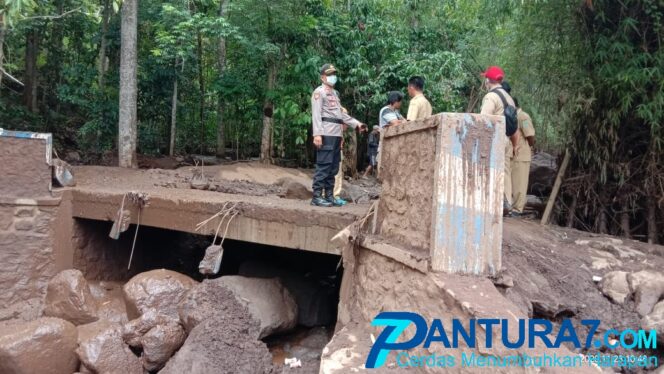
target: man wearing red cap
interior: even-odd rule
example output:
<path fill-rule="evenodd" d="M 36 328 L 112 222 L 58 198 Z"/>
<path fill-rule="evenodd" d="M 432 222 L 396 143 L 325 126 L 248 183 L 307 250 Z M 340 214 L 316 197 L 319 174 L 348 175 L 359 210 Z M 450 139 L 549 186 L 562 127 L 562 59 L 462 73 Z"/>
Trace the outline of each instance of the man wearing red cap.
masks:
<path fill-rule="evenodd" d="M 501 85 L 504 78 L 504 72 L 499 66 L 489 66 L 482 75 L 485 79 L 484 84 L 485 88 L 489 91 L 483 98 L 481 108 L 481 114 L 490 115 L 505 115 L 505 104 L 515 107 L 514 101 Z M 504 197 L 506 214 L 511 215 L 512 197 L 511 168 L 511 163 L 516 145 L 518 141 L 518 131 L 511 136 L 506 144 L 505 153 Z"/>

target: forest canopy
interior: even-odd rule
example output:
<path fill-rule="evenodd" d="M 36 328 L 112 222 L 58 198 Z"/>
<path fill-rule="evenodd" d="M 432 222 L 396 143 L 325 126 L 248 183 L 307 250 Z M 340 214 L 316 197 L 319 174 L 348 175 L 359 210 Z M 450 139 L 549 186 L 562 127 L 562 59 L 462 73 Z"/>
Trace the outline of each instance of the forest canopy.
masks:
<path fill-rule="evenodd" d="M 117 149 L 121 76 L 120 71 L 123 9 L 129 4 L 137 4 L 137 132 L 139 153 L 153 155 L 199 153 L 241 159 L 254 157 L 306 167 L 312 165 L 310 95 L 319 82 L 320 65 L 330 61 L 339 69 L 341 101 L 353 116 L 373 127 L 389 90 L 405 91 L 408 77 L 421 74 L 426 80 L 425 90 L 435 113 L 446 111 L 477 112 L 482 93 L 479 73 L 488 65 L 501 65 L 523 108 L 532 115 L 537 131 L 538 148 L 560 155 L 567 149 L 573 157 L 559 203 L 559 222 L 597 232 L 615 233 L 662 242 L 664 191 L 662 124 L 664 120 L 664 59 L 661 48 L 664 0 L 510 0 L 500 1 L 478 0 L 171 0 L 61 0 L 5 0 L 0 3 L 0 62 L 2 84 L 0 92 L 0 118 L 3 128 L 54 133 L 56 149 L 77 149 L 87 162 L 95 162 Z"/>

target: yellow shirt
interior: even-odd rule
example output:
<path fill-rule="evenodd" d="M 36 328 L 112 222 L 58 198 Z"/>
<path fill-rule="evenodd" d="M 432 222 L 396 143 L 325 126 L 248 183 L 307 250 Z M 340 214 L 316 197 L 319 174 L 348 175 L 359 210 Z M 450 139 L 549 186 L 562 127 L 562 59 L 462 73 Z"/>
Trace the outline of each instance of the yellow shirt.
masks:
<path fill-rule="evenodd" d="M 535 136 L 535 131 L 531 117 L 524 111 L 518 108 L 517 114 L 518 124 L 519 138 L 517 144 L 517 151 L 514 157 L 513 161 L 522 161 L 531 162 L 532 152 L 526 138 L 531 136 Z"/>
<path fill-rule="evenodd" d="M 432 115 L 432 108 L 428 100 L 420 93 L 411 99 L 408 110 L 407 116 L 407 120 L 411 121 L 425 118 Z"/>

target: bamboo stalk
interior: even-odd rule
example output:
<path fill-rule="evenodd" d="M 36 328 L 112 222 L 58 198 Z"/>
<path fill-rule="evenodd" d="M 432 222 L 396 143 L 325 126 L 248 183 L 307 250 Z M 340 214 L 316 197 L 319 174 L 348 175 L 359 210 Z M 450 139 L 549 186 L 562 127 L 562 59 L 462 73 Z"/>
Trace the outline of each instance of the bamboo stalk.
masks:
<path fill-rule="evenodd" d="M 541 222 L 542 225 L 548 225 L 549 221 L 553 208 L 555 202 L 561 186 L 562 182 L 564 176 L 569 162 L 570 156 L 569 150 L 567 149 L 562 163 L 559 169 L 552 191 L 547 203 Z"/>

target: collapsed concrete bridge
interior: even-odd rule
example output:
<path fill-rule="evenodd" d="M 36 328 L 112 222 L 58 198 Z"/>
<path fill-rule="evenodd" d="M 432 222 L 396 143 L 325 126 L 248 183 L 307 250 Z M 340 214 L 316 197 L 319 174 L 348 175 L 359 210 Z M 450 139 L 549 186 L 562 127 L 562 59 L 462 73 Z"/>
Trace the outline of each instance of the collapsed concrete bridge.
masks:
<path fill-rule="evenodd" d="M 226 235 L 229 239 L 293 250 L 300 253 L 318 253 L 343 257 L 343 278 L 340 286 L 336 335 L 323 354 L 321 372 L 342 372 L 361 367 L 369 342 L 370 320 L 381 310 L 408 309 L 417 310 L 426 318 L 478 317 L 485 316 L 516 318 L 523 315 L 500 295 L 486 278 L 457 276 L 452 274 L 495 274 L 501 268 L 502 206 L 502 169 L 505 137 L 503 118 L 445 113 L 389 129 L 384 133 L 380 175 L 384 182 L 379 204 L 352 205 L 337 209 L 312 208 L 307 201 L 285 200 L 277 197 L 235 194 L 162 186 L 159 182 L 160 171 L 130 170 L 106 167 L 81 167 L 76 169 L 77 186 L 54 190 L 50 187 L 51 165 L 50 136 L 11 132 L 0 133 L 0 174 L 21 176 L 16 181 L 0 183 L 0 261 L 11 268 L 0 276 L 0 319 L 21 317 L 28 319 L 37 318 L 47 282 L 60 270 L 78 267 L 87 278 L 102 280 L 127 280 L 131 274 L 125 269 L 132 244 L 131 235 L 124 234 L 119 242 L 108 238 L 108 232 L 126 193 L 134 190 L 148 195 L 150 205 L 141 209 L 130 205 L 131 223 L 144 227 L 211 236 L 217 228 L 216 220 L 197 230 L 197 225 L 232 203 L 240 213 L 228 226 Z M 330 241 L 336 234 L 348 226 L 352 235 L 346 240 Z M 84 232 L 92 227 L 106 228 L 92 235 Z M 481 346 L 477 352 L 484 354 L 493 350 Z M 426 308 L 417 300 L 427 300 Z M 470 300 L 479 305 L 470 308 Z"/>

